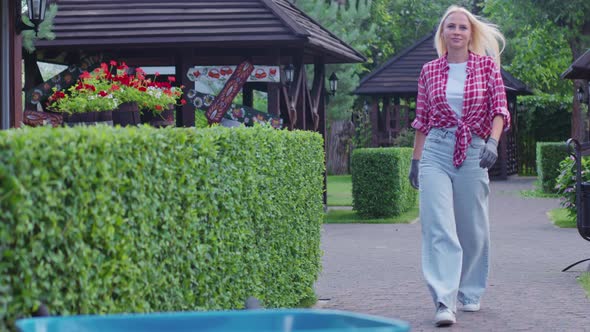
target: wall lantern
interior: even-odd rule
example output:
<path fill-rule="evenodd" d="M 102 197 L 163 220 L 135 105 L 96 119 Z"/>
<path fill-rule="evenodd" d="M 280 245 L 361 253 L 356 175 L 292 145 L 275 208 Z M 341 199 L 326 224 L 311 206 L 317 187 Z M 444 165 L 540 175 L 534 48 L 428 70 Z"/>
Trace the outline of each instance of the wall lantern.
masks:
<path fill-rule="evenodd" d="M 285 81 L 287 84 L 291 84 L 293 81 L 294 77 L 294 73 L 295 69 L 293 65 L 294 64 L 289 64 L 284 68 L 285 74 Z"/>
<path fill-rule="evenodd" d="M 17 15 L 17 32 L 19 33 L 25 30 L 33 30 L 37 33 L 39 28 L 39 24 L 45 19 L 45 16 L 47 4 L 47 0 L 27 0 L 28 14 L 29 20 L 33 23 L 34 27 L 31 27 L 23 23 L 21 19 L 21 10 L 20 6 L 17 6 L 18 10 Z"/>
<path fill-rule="evenodd" d="M 335 95 L 337 88 L 338 78 L 334 72 L 333 72 L 329 78 L 330 89 L 330 93 L 331 95 Z"/>

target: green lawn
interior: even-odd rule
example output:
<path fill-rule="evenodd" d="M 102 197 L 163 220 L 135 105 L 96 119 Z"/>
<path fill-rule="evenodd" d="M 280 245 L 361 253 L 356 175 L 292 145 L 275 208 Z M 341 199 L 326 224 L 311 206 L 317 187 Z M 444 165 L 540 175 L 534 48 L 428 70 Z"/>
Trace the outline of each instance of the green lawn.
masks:
<path fill-rule="evenodd" d="M 397 217 L 377 219 L 363 219 L 358 216 L 355 211 L 349 210 L 332 210 L 325 214 L 324 221 L 326 223 L 408 223 L 418 218 L 418 209 L 417 207 Z M 327 206 L 352 206 L 352 190 L 351 175 L 333 175 L 327 177 Z"/>
<path fill-rule="evenodd" d="M 388 223 L 409 223 L 418 218 L 418 208 L 416 207 L 399 216 L 387 218 L 377 219 L 363 219 L 358 216 L 355 211 L 349 210 L 332 210 L 325 214 L 324 219 L 324 223 L 372 223 L 376 224 L 379 223 L 383 224 Z"/>
<path fill-rule="evenodd" d="M 327 206 L 352 206 L 352 190 L 351 175 L 333 175 L 327 177 Z"/>
<path fill-rule="evenodd" d="M 555 208 L 557 209 L 550 210 L 547 214 L 551 221 L 557 226 L 563 228 L 577 228 L 575 217 L 571 217 L 568 212 L 566 208 Z"/>
<path fill-rule="evenodd" d="M 540 182 L 538 179 L 533 183 L 534 189 L 528 190 L 521 190 L 520 193 L 521 196 L 527 198 L 557 198 L 561 197 L 558 194 L 554 193 L 547 193 L 542 190 L 542 187 Z"/>
<path fill-rule="evenodd" d="M 520 191 L 520 195 L 525 198 L 557 198 L 561 197 L 557 194 L 553 193 L 547 193 L 541 190 L 542 189 L 535 188 L 537 189 L 529 190 L 522 190 Z"/>

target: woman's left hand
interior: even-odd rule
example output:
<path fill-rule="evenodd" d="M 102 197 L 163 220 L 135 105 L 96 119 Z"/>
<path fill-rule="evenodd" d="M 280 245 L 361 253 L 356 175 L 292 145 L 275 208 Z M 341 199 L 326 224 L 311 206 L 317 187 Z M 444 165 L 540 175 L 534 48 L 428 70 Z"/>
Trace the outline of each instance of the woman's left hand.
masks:
<path fill-rule="evenodd" d="M 491 168 L 497 160 L 498 155 L 497 151 L 497 147 L 498 143 L 496 139 L 490 137 L 487 142 L 482 148 L 480 152 L 480 167 L 485 168 Z"/>

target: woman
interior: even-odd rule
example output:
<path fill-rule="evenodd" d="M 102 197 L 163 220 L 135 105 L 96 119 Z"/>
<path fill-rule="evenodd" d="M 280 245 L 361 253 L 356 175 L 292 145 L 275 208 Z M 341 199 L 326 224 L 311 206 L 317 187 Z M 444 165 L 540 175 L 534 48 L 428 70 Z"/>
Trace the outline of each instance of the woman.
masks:
<path fill-rule="evenodd" d="M 488 275 L 489 253 L 488 199 L 489 189 L 489 180 L 487 171 L 497 160 L 497 146 L 503 129 L 508 130 L 510 122 L 510 115 L 507 109 L 505 90 L 501 76 L 499 41 L 504 45 L 504 38 L 494 25 L 484 23 L 464 8 L 452 5 L 441 19 L 435 38 L 435 44 L 439 58 L 424 65 L 419 78 L 416 117 L 412 125 L 416 130 L 412 162 L 409 177 L 412 186 L 420 191 L 420 219 L 422 227 L 422 259 L 423 273 L 436 307 L 435 326 L 446 326 L 456 323 L 455 314 L 458 300 L 462 305 L 462 311 L 479 311 L 481 297 L 485 289 Z"/>

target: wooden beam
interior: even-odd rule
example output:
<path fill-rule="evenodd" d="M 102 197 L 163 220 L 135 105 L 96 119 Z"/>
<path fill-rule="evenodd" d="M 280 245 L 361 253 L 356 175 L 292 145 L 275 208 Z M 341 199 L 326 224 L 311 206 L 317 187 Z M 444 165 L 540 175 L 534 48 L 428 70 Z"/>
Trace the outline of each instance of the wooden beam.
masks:
<path fill-rule="evenodd" d="M 6 62 L 10 64 L 8 86 L 9 95 L 9 99 L 8 103 L 9 107 L 8 116 L 8 126 L 12 128 L 20 127 L 23 119 L 22 102 L 22 47 L 21 36 L 17 34 L 16 27 L 17 18 L 16 14 L 20 5 L 20 1 L 14 1 L 8 0 L 8 15 L 7 19 L 8 27 L 8 58 Z M 7 126 L 3 122 L 3 127 Z"/>
<path fill-rule="evenodd" d="M 247 83 L 243 85 L 242 92 L 242 99 L 243 97 L 242 104 L 244 105 L 253 108 L 253 90 L 252 86 Z"/>
<path fill-rule="evenodd" d="M 27 91 L 44 82 L 43 78 L 36 60 L 37 57 L 35 50 L 33 53 L 23 52 L 24 71 L 24 75 L 25 79 L 24 86 L 24 90 Z"/>
<path fill-rule="evenodd" d="M 372 147 L 376 147 L 378 146 L 379 124 L 379 97 L 375 96 L 371 96 L 371 100 L 370 117 L 372 137 L 371 138 L 371 145 Z"/>
<path fill-rule="evenodd" d="M 267 91 L 267 97 L 268 113 L 276 116 L 280 117 L 281 113 L 280 109 L 281 105 L 280 100 L 281 93 L 280 90 L 283 83 L 266 83 Z M 280 71 L 281 61 L 281 57 L 280 50 L 276 50 L 271 56 L 271 59 L 268 64 L 270 65 L 279 66 L 279 73 Z"/>
<path fill-rule="evenodd" d="M 312 87 L 312 102 L 314 106 L 314 112 L 317 116 L 317 120 L 314 119 L 315 125 L 315 130 L 317 131 L 322 135 L 324 143 L 324 151 L 328 151 L 326 127 L 326 95 L 324 75 L 325 75 L 325 59 L 322 57 L 316 57 L 314 64 L 314 79 Z M 327 173 L 325 170 L 324 173 L 323 202 L 325 207 L 327 207 Z M 327 153 L 324 153 L 324 158 L 327 158 Z M 326 165 L 326 159 L 324 159 L 324 165 Z"/>
<path fill-rule="evenodd" d="M 308 123 L 309 117 L 307 113 L 307 105 L 306 100 L 308 90 L 307 85 L 307 80 L 305 68 L 302 62 L 296 66 L 299 75 L 296 92 L 297 92 L 293 99 L 296 101 L 296 109 L 298 114 L 298 118 L 300 118 L 299 124 L 297 128 L 304 130 L 309 130 Z"/>
<path fill-rule="evenodd" d="M 285 110 L 288 116 L 288 126 L 289 130 L 293 130 L 295 127 L 296 122 L 297 124 L 297 113 L 291 100 L 291 96 L 289 92 L 289 90 L 286 86 L 282 86 L 281 88 L 281 92 L 282 100 L 281 104 L 284 104 L 286 110 Z"/>
<path fill-rule="evenodd" d="M 391 104 L 389 96 L 385 96 L 384 98 L 383 96 L 383 109 L 384 121 L 383 119 L 385 137 L 387 141 L 388 146 L 391 142 L 391 115 L 394 110 L 394 109 Z"/>
<path fill-rule="evenodd" d="M 194 82 L 190 81 L 186 74 L 193 64 L 192 53 L 190 49 L 185 49 L 176 55 L 175 64 L 175 73 L 177 82 L 184 86 L 183 93 L 184 95 L 194 84 Z M 179 127 L 195 127 L 195 113 L 194 106 L 187 102 L 185 105 L 177 107 L 176 116 L 176 125 Z"/>
<path fill-rule="evenodd" d="M 320 122 L 324 123 L 325 126 L 325 118 L 322 120 L 319 113 L 320 103 L 325 103 L 325 65 L 322 58 L 317 58 L 314 64 L 314 76 L 312 86 L 311 94 L 309 98 L 312 106 L 311 109 L 314 125 L 314 130 L 320 131 Z"/>
<path fill-rule="evenodd" d="M 15 1 L 4 0 L 0 0 L 0 129 L 8 129 L 9 115 L 10 110 L 9 99 L 10 92 L 9 88 L 10 84 L 10 80 L 9 69 L 11 64 L 9 50 L 9 36 L 8 21 L 9 21 L 8 17 L 9 9 L 10 4 Z"/>
<path fill-rule="evenodd" d="M 13 49 L 12 47 L 12 56 L 13 64 L 11 70 L 12 81 L 14 82 L 11 87 L 11 94 L 12 98 L 11 103 L 12 112 L 10 122 L 10 128 L 16 128 L 21 127 L 23 120 L 22 85 L 22 37 L 14 33 L 12 36 Z"/>

